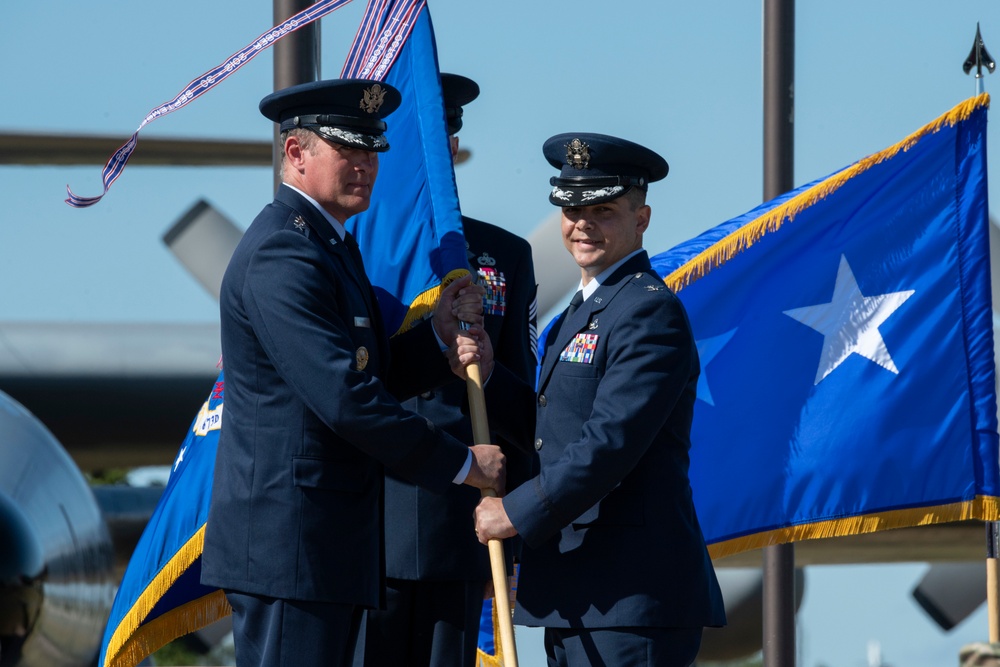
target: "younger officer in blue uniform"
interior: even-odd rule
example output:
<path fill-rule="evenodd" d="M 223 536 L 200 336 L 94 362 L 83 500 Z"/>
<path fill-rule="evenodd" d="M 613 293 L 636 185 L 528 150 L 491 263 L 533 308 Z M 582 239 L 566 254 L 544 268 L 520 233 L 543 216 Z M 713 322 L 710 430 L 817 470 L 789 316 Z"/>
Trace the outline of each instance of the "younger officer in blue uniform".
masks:
<path fill-rule="evenodd" d="M 383 465 L 417 483 L 442 491 L 461 481 L 479 487 L 503 487 L 502 453 L 493 445 L 466 446 L 400 405 L 393 395 L 409 396 L 452 378 L 430 323 L 389 342 L 356 245 L 343 228 L 344 220 L 368 207 L 378 168 L 378 154 L 388 149 L 383 118 L 398 106 L 401 96 L 393 87 L 375 81 L 335 80 L 304 84 L 276 92 L 261 100 L 261 113 L 281 126 L 283 185 L 243 235 L 224 276 L 220 298 L 222 350 L 226 371 L 226 401 L 203 553 L 202 583 L 224 589 L 232 608 L 238 666 L 297 667 L 351 664 L 364 609 L 378 606 L 383 589 L 382 495 Z M 459 285 L 444 292 L 432 326 L 444 341 L 458 333 L 457 316 L 481 323 L 482 289 Z"/>
<path fill-rule="evenodd" d="M 368 612 L 365 631 L 365 665 L 372 667 L 395 665 L 413 667 L 473 667 L 475 659 L 485 584 L 492 579 L 488 552 L 476 539 L 472 529 L 472 514 L 482 494 L 472 488 L 455 486 L 442 494 L 430 492 L 391 474 L 386 479 L 386 544 L 387 608 Z M 535 282 L 530 246 L 525 240 L 495 225 L 463 216 L 463 226 L 471 271 L 483 271 L 493 284 L 493 302 L 483 320 L 497 358 L 525 382 L 533 381 L 536 361 L 533 342 Z M 467 383 L 456 381 L 403 403 L 408 408 L 424 416 L 463 442 L 472 442 L 472 429 L 466 405 Z M 479 85 L 466 77 L 444 73 L 441 79 L 453 156 L 457 155 L 464 106 L 478 97 Z M 527 477 L 532 455 L 501 439 L 499 443 L 506 454 L 508 489 Z"/>
<path fill-rule="evenodd" d="M 484 498 L 475 513 L 479 540 L 520 535 L 523 541 L 515 623 L 545 627 L 545 648 L 551 666 L 613 665 L 687 667 L 697 656 L 703 627 L 725 624 L 722 597 L 697 519 L 688 478 L 690 432 L 699 366 L 695 343 L 683 306 L 653 271 L 641 243 L 652 213 L 644 198 L 649 183 L 665 178 L 669 166 L 656 152 L 622 139 L 598 134 L 571 133 L 554 136 L 544 143 L 545 158 L 561 172 L 552 180 L 551 203 L 561 207 L 563 243 L 581 268 L 580 292 L 545 335 L 537 395 L 512 382 L 499 364 L 486 386 L 491 414 L 515 401 L 535 401 L 534 444 L 540 459 L 540 473 L 503 498 Z M 517 429 L 517 420 L 495 420 L 499 427 Z M 508 437 L 533 437 L 528 433 L 511 432 Z"/>

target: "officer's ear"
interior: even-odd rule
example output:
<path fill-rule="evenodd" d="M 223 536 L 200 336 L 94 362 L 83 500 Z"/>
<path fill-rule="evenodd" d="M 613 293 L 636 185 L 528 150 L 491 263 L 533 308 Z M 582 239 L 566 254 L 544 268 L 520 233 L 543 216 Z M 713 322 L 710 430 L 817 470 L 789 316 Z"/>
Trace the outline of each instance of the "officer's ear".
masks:
<path fill-rule="evenodd" d="M 294 165 L 302 161 L 306 148 L 300 138 L 300 137 L 294 134 L 289 134 L 286 138 L 284 145 L 284 149 L 286 161 Z"/>
<path fill-rule="evenodd" d="M 637 231 L 640 233 L 644 233 L 648 228 L 651 216 L 651 209 L 649 205 L 643 204 L 636 209 L 636 213 Z"/>

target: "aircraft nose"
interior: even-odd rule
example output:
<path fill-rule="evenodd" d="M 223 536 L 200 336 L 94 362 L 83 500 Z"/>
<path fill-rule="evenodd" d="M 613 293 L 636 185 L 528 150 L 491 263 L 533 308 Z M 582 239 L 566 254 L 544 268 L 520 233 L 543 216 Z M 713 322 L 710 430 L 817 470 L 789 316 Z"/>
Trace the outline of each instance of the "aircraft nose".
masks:
<path fill-rule="evenodd" d="M 42 576 L 44 572 L 44 556 L 37 534 L 23 513 L 6 495 L 0 494 L 0 545 L 4 545 L 0 552 L 0 655 L 11 652 L 12 644 L 20 644 L 30 633 L 37 619 L 42 600 Z"/>

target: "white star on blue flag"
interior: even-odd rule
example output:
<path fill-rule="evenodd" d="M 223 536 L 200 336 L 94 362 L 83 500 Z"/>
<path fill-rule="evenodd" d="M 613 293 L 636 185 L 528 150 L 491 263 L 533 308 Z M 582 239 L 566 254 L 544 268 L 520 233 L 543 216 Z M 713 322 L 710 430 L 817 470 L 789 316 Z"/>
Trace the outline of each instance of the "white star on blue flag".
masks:
<path fill-rule="evenodd" d="M 863 295 L 845 256 L 841 255 L 832 302 L 788 310 L 784 314 L 822 333 L 825 338 L 821 357 L 814 383 L 817 385 L 853 353 L 859 354 L 895 374 L 899 372 L 878 329 L 915 291 L 911 290 L 867 297 Z"/>

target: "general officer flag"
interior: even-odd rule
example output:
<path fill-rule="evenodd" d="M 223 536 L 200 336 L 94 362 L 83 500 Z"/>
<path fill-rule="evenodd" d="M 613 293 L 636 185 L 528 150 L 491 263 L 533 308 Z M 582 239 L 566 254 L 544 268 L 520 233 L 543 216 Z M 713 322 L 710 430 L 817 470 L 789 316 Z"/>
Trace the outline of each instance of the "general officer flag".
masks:
<path fill-rule="evenodd" d="M 402 105 L 388 117 L 386 135 L 391 149 L 380 156 L 379 174 L 369 209 L 349 219 L 346 226 L 356 238 L 390 333 L 404 330 L 430 313 L 444 283 L 468 270 L 458 197 L 447 131 L 433 28 L 427 2 L 410 0 L 372 0 L 343 70 L 342 77 L 382 79 L 401 90 Z M 397 49 L 391 30 L 409 37 Z"/>
<path fill-rule="evenodd" d="M 163 494 L 135 548 L 117 592 L 101 644 L 99 664 L 104 667 L 132 667 L 156 650 L 176 638 L 199 629 L 229 614 L 231 610 L 222 590 L 200 585 L 202 547 L 211 491 L 217 445 L 222 421 L 224 393 L 224 372 L 220 372 L 209 396 L 194 419 L 182 443 Z"/>
<path fill-rule="evenodd" d="M 692 436 L 691 479 L 701 523 L 713 557 L 784 542 L 967 519 L 997 520 L 1000 484 L 989 260 L 986 166 L 986 94 L 961 104 L 897 144 L 832 175 L 765 204 L 653 259 L 654 267 L 687 306 L 702 364 Z"/>

